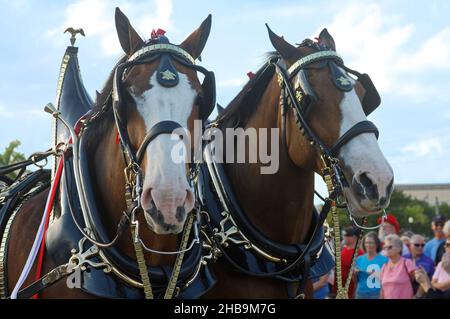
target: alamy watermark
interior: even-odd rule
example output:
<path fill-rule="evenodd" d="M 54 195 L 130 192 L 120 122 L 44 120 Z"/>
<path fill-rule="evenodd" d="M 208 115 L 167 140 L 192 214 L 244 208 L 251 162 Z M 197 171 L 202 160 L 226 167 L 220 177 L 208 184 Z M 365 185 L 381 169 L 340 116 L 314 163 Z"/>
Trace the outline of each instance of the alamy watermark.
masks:
<path fill-rule="evenodd" d="M 241 128 L 226 128 L 225 133 L 221 130 L 215 127 L 208 128 L 202 132 L 202 121 L 194 120 L 194 133 L 192 137 L 190 132 L 182 128 L 174 130 L 171 139 L 176 142 L 171 151 L 172 160 L 177 164 L 194 162 L 201 163 L 204 161 L 202 146 L 204 141 L 208 142 L 213 140 L 213 150 L 212 157 L 215 162 L 220 163 L 261 163 L 260 170 L 261 174 L 275 174 L 279 168 L 279 128 L 260 128 L 258 129 L 251 127 L 245 129 Z"/>

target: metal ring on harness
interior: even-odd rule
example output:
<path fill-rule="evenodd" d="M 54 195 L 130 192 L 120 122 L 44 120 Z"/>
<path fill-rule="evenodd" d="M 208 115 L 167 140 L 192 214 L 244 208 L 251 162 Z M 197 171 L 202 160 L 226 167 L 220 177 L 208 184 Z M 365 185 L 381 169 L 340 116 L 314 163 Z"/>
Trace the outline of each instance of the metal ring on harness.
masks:
<path fill-rule="evenodd" d="M 381 222 L 379 225 L 371 227 L 367 227 L 362 225 L 359 225 L 358 223 L 351 213 L 349 213 L 349 218 L 355 226 L 361 229 L 366 230 L 376 230 L 380 228 L 384 222 L 387 217 L 387 214 L 385 210 L 383 210 L 383 212 Z"/>
<path fill-rule="evenodd" d="M 34 153 L 30 158 L 30 159 L 34 165 L 41 169 L 42 169 L 48 164 L 48 160 L 47 157 L 45 157 L 39 160 L 35 157 L 37 157 L 43 154 L 40 153 Z M 42 161 L 44 161 L 44 164 L 40 164 L 38 163 Z"/>

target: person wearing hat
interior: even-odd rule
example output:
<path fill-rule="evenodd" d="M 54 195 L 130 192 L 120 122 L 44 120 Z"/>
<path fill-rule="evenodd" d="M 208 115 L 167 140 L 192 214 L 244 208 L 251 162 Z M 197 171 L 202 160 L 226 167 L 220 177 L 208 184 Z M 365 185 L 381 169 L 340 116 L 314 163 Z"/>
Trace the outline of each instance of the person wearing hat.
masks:
<path fill-rule="evenodd" d="M 359 236 L 361 231 L 357 227 L 351 226 L 344 229 L 343 233 L 344 239 L 344 246 L 341 253 L 342 277 L 343 285 L 345 285 L 351 266 L 357 240 Z M 349 285 L 348 296 L 352 300 L 354 297 L 355 287 L 355 283 L 353 277 Z M 333 288 L 333 293 L 336 294 L 337 288 L 337 276 L 335 276 Z M 358 252 L 357 256 L 364 254 L 364 251 L 358 247 Z"/>
<path fill-rule="evenodd" d="M 385 217 L 384 221 L 379 229 L 379 233 L 378 235 L 383 247 L 384 247 L 384 241 L 385 237 L 392 234 L 396 234 L 398 235 L 400 231 L 400 225 L 396 217 L 391 214 L 387 214 L 386 219 Z M 403 254 L 409 253 L 409 249 L 407 245 L 403 243 L 402 253 L 400 254 L 405 255 Z M 382 220 L 381 216 L 379 219 L 378 217 L 378 224 L 381 224 Z M 380 253 L 386 256 L 386 251 L 384 250 Z"/>
<path fill-rule="evenodd" d="M 430 240 L 425 244 L 424 253 L 424 254 L 430 258 L 434 261 L 436 260 L 436 257 L 439 246 L 445 241 L 445 235 L 443 231 L 443 228 L 446 221 L 445 217 L 441 215 L 437 215 L 433 217 L 432 224 L 432 229 L 434 234 L 434 238 Z"/>

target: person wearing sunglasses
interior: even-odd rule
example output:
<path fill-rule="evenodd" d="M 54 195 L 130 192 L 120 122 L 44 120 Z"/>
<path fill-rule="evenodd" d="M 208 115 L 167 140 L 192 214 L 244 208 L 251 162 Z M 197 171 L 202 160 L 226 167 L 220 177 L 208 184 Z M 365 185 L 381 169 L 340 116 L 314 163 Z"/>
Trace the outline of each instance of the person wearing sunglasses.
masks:
<path fill-rule="evenodd" d="M 432 229 L 434 234 L 434 238 L 428 241 L 425 246 L 424 250 L 424 254 L 426 255 L 434 261 L 436 259 L 437 251 L 439 247 L 445 240 L 445 235 L 443 231 L 443 227 L 446 221 L 445 217 L 441 215 L 437 215 L 433 217 L 432 224 Z"/>
<path fill-rule="evenodd" d="M 411 259 L 406 259 L 401 256 L 403 243 L 398 235 L 392 234 L 385 237 L 385 243 L 383 248 L 389 261 L 383 265 L 380 278 L 381 282 L 381 298 L 386 299 L 412 299 L 414 294 L 413 292 L 412 281 L 416 267 Z"/>
<path fill-rule="evenodd" d="M 412 252 L 404 256 L 405 258 L 410 259 L 414 262 L 417 267 L 423 267 L 430 279 L 433 275 L 434 271 L 434 261 L 430 258 L 424 254 L 425 240 L 423 236 L 416 234 L 411 237 L 410 244 L 410 251 Z"/>
<path fill-rule="evenodd" d="M 434 272 L 434 261 L 428 257 L 424 253 L 425 239 L 423 236 L 416 234 L 411 237 L 410 244 L 410 251 L 412 252 L 403 256 L 407 259 L 411 259 L 418 268 L 423 268 L 429 278 L 431 278 Z M 415 279 L 413 282 L 413 287 L 414 293 L 416 298 L 420 298 L 424 294 L 423 290 L 419 289 L 420 285 Z"/>

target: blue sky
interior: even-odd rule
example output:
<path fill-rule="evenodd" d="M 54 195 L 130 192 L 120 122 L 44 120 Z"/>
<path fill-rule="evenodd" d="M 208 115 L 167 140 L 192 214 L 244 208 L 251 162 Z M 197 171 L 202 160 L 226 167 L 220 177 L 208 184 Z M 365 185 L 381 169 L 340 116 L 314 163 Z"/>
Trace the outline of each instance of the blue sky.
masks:
<path fill-rule="evenodd" d="M 69 42 L 63 32 L 67 26 L 83 27 L 87 37 L 79 39 L 77 44 L 80 48 L 79 58 L 84 82 L 91 95 L 100 88 L 121 53 L 114 26 L 114 9 L 117 5 L 125 12 L 142 37 L 148 38 L 152 29 L 163 28 L 173 43 L 179 43 L 200 24 L 210 12 L 214 16 L 210 38 L 203 53 L 203 65 L 216 72 L 218 100 L 224 106 L 237 94 L 246 80 L 246 72 L 257 70 L 263 61 L 264 53 L 272 49 L 264 24 L 268 22 L 272 29 L 292 43 L 299 43 L 305 38 L 316 37 L 322 28 L 326 27 L 336 40 L 337 49 L 349 67 L 370 74 L 382 96 L 382 105 L 369 117 L 380 129 L 380 143 L 382 150 L 394 169 L 396 183 L 437 183 L 450 182 L 450 36 L 450 2 L 444 0 L 414 1 L 241 1 L 189 1 L 173 0 L 136 1 L 84 0 L 74 1 L 0 0 L 1 15 L 0 24 L 0 38 L 2 57 L 0 61 L 0 151 L 12 140 L 17 138 L 22 141 L 21 151 L 27 154 L 48 148 L 51 140 L 51 119 L 42 110 L 44 105 L 55 100 L 57 79 L 62 55 Z"/>

